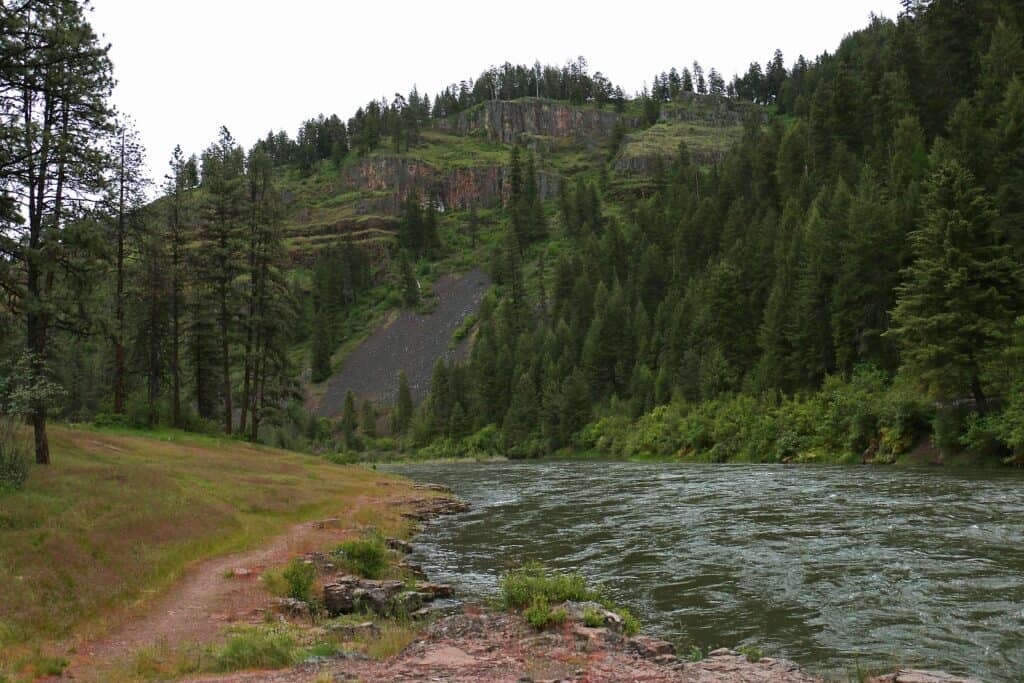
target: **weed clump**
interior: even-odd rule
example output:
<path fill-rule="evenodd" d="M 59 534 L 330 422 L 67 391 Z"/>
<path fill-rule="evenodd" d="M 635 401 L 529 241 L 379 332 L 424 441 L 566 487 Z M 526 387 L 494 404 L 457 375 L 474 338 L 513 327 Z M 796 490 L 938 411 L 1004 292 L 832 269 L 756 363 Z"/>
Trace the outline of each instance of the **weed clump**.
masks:
<path fill-rule="evenodd" d="M 212 656 L 208 669 L 217 673 L 259 668 L 266 669 L 283 668 L 294 664 L 296 660 L 296 643 L 294 637 L 286 631 L 250 627 L 236 631 L 223 646 L 211 652 Z"/>

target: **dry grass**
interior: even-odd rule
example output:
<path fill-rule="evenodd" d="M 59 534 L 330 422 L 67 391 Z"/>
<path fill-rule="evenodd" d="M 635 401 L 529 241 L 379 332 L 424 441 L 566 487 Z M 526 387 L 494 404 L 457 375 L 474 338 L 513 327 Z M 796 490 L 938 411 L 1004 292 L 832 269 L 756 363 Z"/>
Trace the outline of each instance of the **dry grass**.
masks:
<path fill-rule="evenodd" d="M 34 469 L 24 490 L 0 497 L 0 666 L 0 672 L 14 672 L 34 646 L 98 631 L 173 582 L 192 561 L 258 545 L 297 521 L 373 507 L 375 488 L 390 477 L 362 468 L 333 465 L 317 458 L 228 440 L 169 432 L 151 436 L 56 427 L 51 430 L 52 467 Z M 363 513 L 361 519 L 375 518 L 379 526 L 398 526 L 400 521 Z"/>

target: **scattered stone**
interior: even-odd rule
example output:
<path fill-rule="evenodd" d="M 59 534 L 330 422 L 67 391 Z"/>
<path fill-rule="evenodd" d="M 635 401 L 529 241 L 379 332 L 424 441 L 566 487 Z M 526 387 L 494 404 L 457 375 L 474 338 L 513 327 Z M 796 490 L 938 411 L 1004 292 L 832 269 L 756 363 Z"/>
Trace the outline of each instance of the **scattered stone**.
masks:
<path fill-rule="evenodd" d="M 302 561 L 312 565 L 316 568 L 318 573 L 323 574 L 330 574 L 338 570 L 333 557 L 325 553 L 319 552 L 310 552 L 301 556 Z"/>
<path fill-rule="evenodd" d="M 661 640 L 650 636 L 638 635 L 626 640 L 626 649 L 640 656 L 641 658 L 653 660 L 660 656 L 667 655 L 674 655 L 674 648 L 672 644 L 667 641 Z"/>
<path fill-rule="evenodd" d="M 424 619 L 436 617 L 444 617 L 456 614 L 462 611 L 463 606 L 461 602 L 457 600 L 447 599 L 437 599 L 409 614 L 414 619 Z"/>
<path fill-rule="evenodd" d="M 417 563 L 411 562 L 407 560 L 403 560 L 398 563 L 398 567 L 404 570 L 417 579 L 425 579 L 426 575 L 422 568 L 422 566 Z"/>
<path fill-rule="evenodd" d="M 431 483 L 420 483 L 414 484 L 413 488 L 419 490 L 426 490 L 438 492 L 446 494 L 451 494 L 452 490 L 447 486 L 441 484 Z"/>
<path fill-rule="evenodd" d="M 416 587 L 418 591 L 429 595 L 429 599 L 444 598 L 450 598 L 454 596 L 454 589 L 451 585 L 428 582 L 418 582 Z"/>
<path fill-rule="evenodd" d="M 275 598 L 271 604 L 272 610 L 280 615 L 292 618 L 308 618 L 310 615 L 310 609 L 308 603 L 294 598 Z"/>
<path fill-rule="evenodd" d="M 332 624 L 328 627 L 328 631 L 346 641 L 367 638 L 378 638 L 381 633 L 380 629 L 374 622 L 366 622 L 357 624 Z"/>
<path fill-rule="evenodd" d="M 390 549 L 407 554 L 413 553 L 413 548 L 412 544 L 404 540 L 395 538 L 386 538 L 386 546 Z"/>

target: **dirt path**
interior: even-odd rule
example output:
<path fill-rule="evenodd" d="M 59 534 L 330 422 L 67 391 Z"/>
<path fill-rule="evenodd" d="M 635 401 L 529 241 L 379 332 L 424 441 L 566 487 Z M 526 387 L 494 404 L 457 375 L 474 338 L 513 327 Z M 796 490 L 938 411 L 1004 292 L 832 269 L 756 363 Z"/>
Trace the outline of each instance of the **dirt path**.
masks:
<path fill-rule="evenodd" d="M 214 640 L 226 625 L 258 621 L 271 599 L 258 577 L 265 568 L 283 564 L 300 554 L 325 548 L 357 534 L 360 526 L 356 520 L 365 518 L 366 511 L 385 507 L 401 496 L 397 490 L 393 497 L 360 496 L 339 517 L 294 525 L 268 543 L 258 548 L 207 560 L 198 564 L 140 615 L 129 619 L 103 638 L 76 645 L 75 655 L 62 678 L 80 680 L 106 680 L 102 672 L 107 665 L 129 657 L 143 647 L 165 644 L 207 643 Z"/>

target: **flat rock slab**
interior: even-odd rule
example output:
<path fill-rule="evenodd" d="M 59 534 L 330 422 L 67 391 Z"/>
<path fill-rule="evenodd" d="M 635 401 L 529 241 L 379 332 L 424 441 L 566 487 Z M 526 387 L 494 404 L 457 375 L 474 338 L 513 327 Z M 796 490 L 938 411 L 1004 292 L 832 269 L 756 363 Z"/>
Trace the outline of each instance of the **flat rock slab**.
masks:
<path fill-rule="evenodd" d="M 433 666 L 449 668 L 460 668 L 474 665 L 477 660 L 462 650 L 456 647 L 447 645 L 432 649 L 420 658 L 418 663 L 423 666 Z"/>

